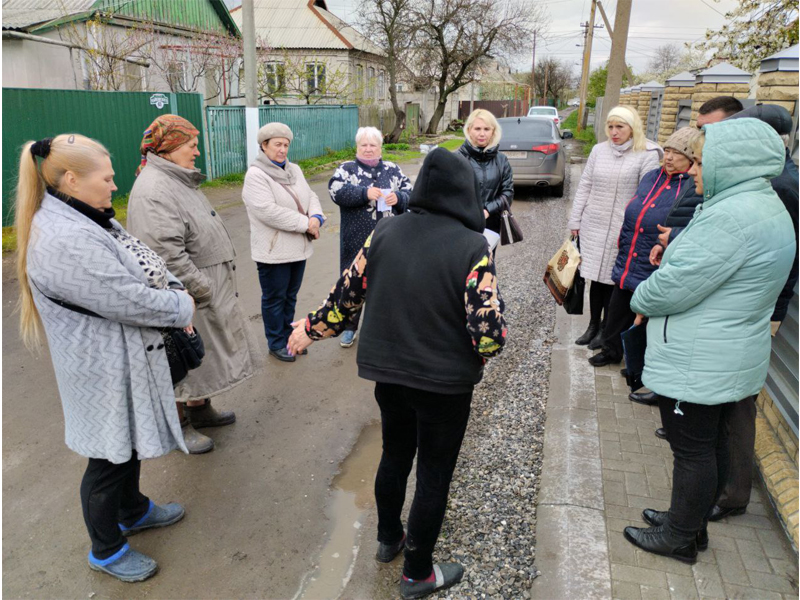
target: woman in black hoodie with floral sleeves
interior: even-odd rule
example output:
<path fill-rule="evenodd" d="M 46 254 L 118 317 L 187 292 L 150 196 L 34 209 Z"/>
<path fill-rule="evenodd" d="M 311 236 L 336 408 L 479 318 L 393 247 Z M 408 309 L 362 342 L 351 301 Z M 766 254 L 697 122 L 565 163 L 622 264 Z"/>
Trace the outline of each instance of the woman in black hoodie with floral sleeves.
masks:
<path fill-rule="evenodd" d="M 505 341 L 506 327 L 492 257 L 482 232 L 486 226 L 476 180 L 465 158 L 438 148 L 426 157 L 409 202 L 409 212 L 391 219 L 381 219 L 352 264 L 335 285 L 326 302 L 304 321 L 298 321 L 288 346 L 293 353 L 301 352 L 313 341 L 335 336 L 344 331 L 363 305 L 364 319 L 357 360 L 361 377 L 376 382 L 375 395 L 382 414 L 383 452 L 375 483 L 378 517 L 379 562 L 389 562 L 406 546 L 401 591 L 403 598 L 418 598 L 459 582 L 464 568 L 458 563 L 432 564 L 432 554 L 443 520 L 451 481 L 468 420 L 474 386 L 481 380 L 485 359 L 500 354 Z M 401 518 L 407 480 L 416 454 L 417 458 L 417 485 L 405 535 Z"/>

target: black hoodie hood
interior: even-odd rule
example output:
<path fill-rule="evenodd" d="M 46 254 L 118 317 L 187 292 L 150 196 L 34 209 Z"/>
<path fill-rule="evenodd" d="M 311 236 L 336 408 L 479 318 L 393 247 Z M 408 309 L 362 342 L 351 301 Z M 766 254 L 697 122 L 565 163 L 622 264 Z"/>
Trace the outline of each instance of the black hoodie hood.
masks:
<path fill-rule="evenodd" d="M 479 185 L 473 169 L 465 158 L 442 148 L 436 148 L 425 158 L 409 200 L 409 209 L 414 212 L 446 215 L 458 220 L 471 230 L 482 233 L 486 227 L 482 203 L 478 194 Z"/>
<path fill-rule="evenodd" d="M 780 135 L 787 135 L 791 134 L 793 124 L 791 115 L 786 109 L 781 106 L 768 104 L 759 104 L 741 111 L 729 117 L 727 120 L 743 118 L 752 118 L 760 120 L 769 125 Z"/>

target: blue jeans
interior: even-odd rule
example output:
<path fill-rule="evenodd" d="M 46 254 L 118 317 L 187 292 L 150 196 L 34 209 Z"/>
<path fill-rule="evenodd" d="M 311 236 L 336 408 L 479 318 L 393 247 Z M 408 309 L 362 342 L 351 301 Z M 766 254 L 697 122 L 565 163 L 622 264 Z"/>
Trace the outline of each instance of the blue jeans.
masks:
<path fill-rule="evenodd" d="M 275 351 L 286 347 L 292 331 L 291 324 L 294 318 L 297 296 L 302 282 L 306 261 L 299 261 L 290 263 L 276 264 L 256 263 L 262 292 L 262 315 L 265 332 L 269 348 Z"/>

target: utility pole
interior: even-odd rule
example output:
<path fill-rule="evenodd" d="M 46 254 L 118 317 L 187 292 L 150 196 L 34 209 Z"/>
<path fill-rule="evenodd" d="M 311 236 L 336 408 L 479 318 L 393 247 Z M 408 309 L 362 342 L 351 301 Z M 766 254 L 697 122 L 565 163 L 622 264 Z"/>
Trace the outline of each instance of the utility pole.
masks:
<path fill-rule="evenodd" d="M 606 116 L 610 110 L 618 104 L 620 91 L 622 83 L 623 71 L 627 72 L 630 83 L 633 81 L 625 59 L 628 34 L 632 3 L 632 0 L 618 0 L 616 10 L 610 58 L 608 65 L 607 81 L 604 96 L 602 115 L 596 115 L 596 123 L 605 123 Z"/>
<path fill-rule="evenodd" d="M 532 62 L 531 81 L 531 106 L 533 106 L 535 102 L 535 63 L 536 47 L 536 43 L 537 31 L 534 31 L 533 52 Z"/>
<path fill-rule="evenodd" d="M 256 46 L 255 33 L 254 0 L 242 0 L 242 27 L 244 62 L 246 106 L 245 110 L 246 120 L 246 149 L 248 165 L 254 161 L 258 151 L 257 134 L 259 127 L 258 111 Z"/>
<path fill-rule="evenodd" d="M 587 111 L 585 106 L 587 97 L 592 45 L 593 38 L 594 24 L 596 12 L 597 0 L 592 0 L 589 21 L 581 26 L 585 28 L 585 45 L 584 49 L 580 91 L 580 100 L 577 130 L 581 131 L 585 126 L 586 115 Z"/>
<path fill-rule="evenodd" d="M 549 65 L 550 67 L 549 61 L 546 60 L 545 65 L 545 73 L 543 93 L 544 100 L 544 104 L 547 105 L 548 82 L 549 76 Z"/>

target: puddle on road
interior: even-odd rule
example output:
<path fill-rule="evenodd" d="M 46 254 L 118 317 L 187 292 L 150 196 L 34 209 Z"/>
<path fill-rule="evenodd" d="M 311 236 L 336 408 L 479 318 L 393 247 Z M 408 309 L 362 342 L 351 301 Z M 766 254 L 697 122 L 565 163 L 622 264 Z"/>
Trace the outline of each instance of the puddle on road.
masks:
<path fill-rule="evenodd" d="M 319 555 L 315 569 L 304 577 L 299 590 L 292 600 L 334 600 L 340 596 L 352 574 L 359 548 L 358 542 L 364 515 L 374 504 L 374 478 L 381 455 L 381 422 L 374 422 L 365 427 L 360 434 L 351 452 L 343 462 L 332 484 L 331 501 L 326 512 L 330 523 L 330 534 Z"/>

